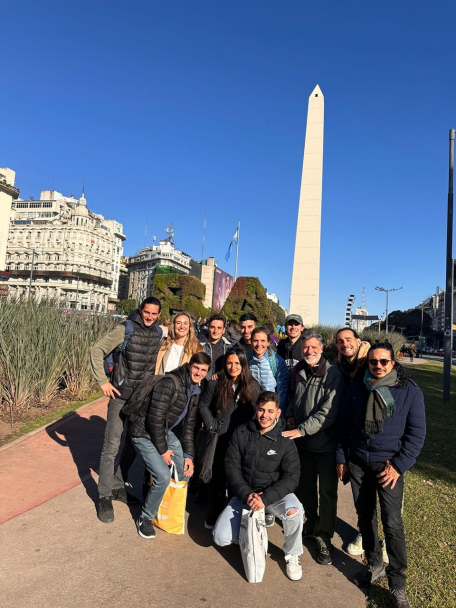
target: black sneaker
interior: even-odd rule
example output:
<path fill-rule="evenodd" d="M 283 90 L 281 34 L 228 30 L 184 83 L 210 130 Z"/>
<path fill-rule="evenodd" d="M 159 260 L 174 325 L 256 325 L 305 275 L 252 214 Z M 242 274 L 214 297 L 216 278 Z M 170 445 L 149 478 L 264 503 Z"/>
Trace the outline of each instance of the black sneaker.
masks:
<path fill-rule="evenodd" d="M 111 495 L 107 497 L 103 497 L 99 498 L 97 509 L 97 513 L 98 519 L 104 523 L 110 523 L 114 521 L 114 512 L 112 504 L 112 500 Z"/>
<path fill-rule="evenodd" d="M 275 520 L 275 516 L 272 514 L 266 513 L 265 516 L 265 524 L 266 528 L 270 528 L 274 526 Z"/>
<path fill-rule="evenodd" d="M 317 562 L 322 565 L 331 565 L 332 563 L 331 549 L 332 547 L 319 539 L 317 539 L 319 552 L 318 551 Z"/>
<path fill-rule="evenodd" d="M 411 608 L 406 592 L 405 588 L 403 589 L 390 589 L 390 597 L 394 608 Z"/>
<path fill-rule="evenodd" d="M 151 520 L 148 520 L 142 517 L 140 517 L 136 522 L 138 533 L 142 538 L 148 539 L 155 538 L 155 530 Z"/>
<path fill-rule="evenodd" d="M 369 565 L 358 572 L 355 576 L 353 580 L 354 584 L 360 587 L 369 587 L 372 583 L 386 575 L 385 569 L 383 563 L 382 564 L 373 566 Z"/>
<path fill-rule="evenodd" d="M 128 495 L 126 489 L 122 487 L 118 489 L 113 489 L 112 494 L 112 500 L 114 500 L 122 502 L 125 504 L 129 503 L 128 502 Z"/>
<path fill-rule="evenodd" d="M 114 489 L 112 493 L 112 500 L 120 501 L 128 505 L 137 505 L 141 502 L 133 495 L 128 493 L 125 487 L 117 489 Z"/>

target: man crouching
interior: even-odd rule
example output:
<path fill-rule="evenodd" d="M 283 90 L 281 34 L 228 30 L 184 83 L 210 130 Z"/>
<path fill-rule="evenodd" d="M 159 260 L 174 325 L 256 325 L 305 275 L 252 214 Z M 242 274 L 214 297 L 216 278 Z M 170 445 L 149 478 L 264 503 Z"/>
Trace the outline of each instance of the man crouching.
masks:
<path fill-rule="evenodd" d="M 284 539 L 283 550 L 285 554 L 287 576 L 292 580 L 299 580 L 303 577 L 299 557 L 303 551 L 302 545 L 303 507 L 293 492 L 298 485 L 300 473 L 300 465 L 296 446 L 280 435 L 285 427 L 281 417 L 278 394 L 264 390 L 257 399 L 255 419 L 236 428 L 228 448 L 225 465 L 229 488 L 234 496 L 221 514 L 213 531 L 215 544 L 224 546 L 238 542 L 243 508 L 255 510 L 265 509 L 265 513 L 271 514 L 281 519 L 283 523 Z"/>
<path fill-rule="evenodd" d="M 199 386 L 209 371 L 212 359 L 204 352 L 195 353 L 188 363 L 167 374 L 156 383 L 148 397 L 149 403 L 144 417 L 140 415 L 130 426 L 131 440 L 147 469 L 151 473 L 153 480 L 142 507 L 142 511 L 137 523 L 138 535 L 147 539 L 156 537 L 152 521 L 156 516 L 164 494 L 170 482 L 170 465 L 174 462 L 179 476 L 191 477 L 193 473 L 194 435 L 198 403 L 201 390 Z"/>

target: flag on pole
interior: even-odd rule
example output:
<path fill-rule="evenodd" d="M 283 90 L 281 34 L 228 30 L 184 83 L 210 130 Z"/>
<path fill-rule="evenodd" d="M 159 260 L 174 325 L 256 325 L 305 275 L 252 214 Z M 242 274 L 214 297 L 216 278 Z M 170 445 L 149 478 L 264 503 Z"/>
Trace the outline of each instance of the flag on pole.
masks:
<path fill-rule="evenodd" d="M 238 227 L 235 232 L 229 245 L 229 247 L 227 253 L 225 257 L 226 262 L 228 262 L 231 252 L 233 245 L 236 245 L 238 240 Z"/>

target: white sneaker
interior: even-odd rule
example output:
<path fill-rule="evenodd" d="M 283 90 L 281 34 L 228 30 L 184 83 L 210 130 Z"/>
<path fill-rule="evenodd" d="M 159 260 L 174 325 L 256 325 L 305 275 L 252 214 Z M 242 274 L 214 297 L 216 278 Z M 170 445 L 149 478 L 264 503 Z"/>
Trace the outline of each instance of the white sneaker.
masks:
<path fill-rule="evenodd" d="M 362 544 L 362 535 L 358 534 L 356 538 L 347 547 L 347 553 L 352 556 L 358 556 L 364 554 L 364 550 Z M 382 549 L 382 555 L 383 563 L 388 565 L 389 561 L 388 555 L 386 549 L 386 544 L 384 540 L 380 540 L 380 545 Z"/>
<path fill-rule="evenodd" d="M 389 564 L 389 559 L 386 548 L 386 544 L 384 540 L 380 540 L 380 544 L 382 549 L 382 559 L 384 564 Z"/>
<path fill-rule="evenodd" d="M 364 552 L 362 544 L 362 536 L 359 532 L 358 534 L 354 540 L 347 546 L 347 550 L 346 550 L 349 555 L 354 556 L 362 555 Z"/>
<path fill-rule="evenodd" d="M 300 562 L 299 556 L 287 555 L 285 556 L 286 564 L 286 573 L 289 579 L 295 581 L 299 581 L 302 577 L 302 568 Z"/>

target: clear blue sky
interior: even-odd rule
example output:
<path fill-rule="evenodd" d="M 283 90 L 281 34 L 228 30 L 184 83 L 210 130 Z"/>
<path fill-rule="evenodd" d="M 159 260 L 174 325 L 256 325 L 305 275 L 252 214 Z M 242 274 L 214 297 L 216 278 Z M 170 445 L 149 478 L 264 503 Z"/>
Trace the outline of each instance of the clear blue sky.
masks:
<path fill-rule="evenodd" d="M 126 255 L 135 254 L 144 243 L 144 224 L 148 220 L 148 238 L 165 238 L 164 228 L 173 222 L 177 247 L 200 259 L 203 217 L 207 213 L 205 256 L 214 255 L 222 269 L 234 273 L 234 256 L 227 265 L 223 259 L 239 218 L 241 222 L 239 274 L 257 276 L 288 308 L 308 98 L 317 82 L 325 95 L 325 117 L 320 314 L 321 322 L 342 323 L 347 296 L 354 292 L 359 306 L 364 283 L 369 312 L 379 314 L 385 309 L 385 296 L 374 291 L 375 285 L 404 288 L 390 297 L 390 310 L 414 306 L 444 283 L 449 129 L 456 126 L 455 2 L 423 3 L 408 0 L 379 2 L 233 0 L 225 2 L 83 0 L 76 3 L 20 0 L 2 7 L 0 165 L 15 169 L 22 198 L 38 197 L 40 190 L 53 188 L 79 197 L 85 175 L 89 208 L 124 223 Z"/>

